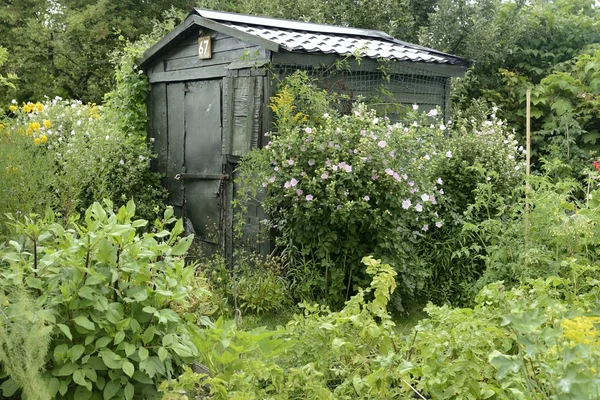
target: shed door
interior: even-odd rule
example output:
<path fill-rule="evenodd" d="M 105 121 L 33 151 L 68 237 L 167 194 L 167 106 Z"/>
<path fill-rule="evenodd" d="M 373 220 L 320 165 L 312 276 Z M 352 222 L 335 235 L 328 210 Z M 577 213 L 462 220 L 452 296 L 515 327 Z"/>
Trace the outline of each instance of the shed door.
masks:
<path fill-rule="evenodd" d="M 185 190 L 184 208 L 186 216 L 192 223 L 196 233 L 196 237 L 206 244 L 211 252 L 216 250 L 220 247 L 222 227 L 221 211 L 222 207 L 222 175 L 221 134 L 221 80 L 206 80 L 186 83 L 183 88 L 184 100 L 184 126 L 185 132 L 184 161 L 184 172 L 181 176 L 184 182 Z"/>

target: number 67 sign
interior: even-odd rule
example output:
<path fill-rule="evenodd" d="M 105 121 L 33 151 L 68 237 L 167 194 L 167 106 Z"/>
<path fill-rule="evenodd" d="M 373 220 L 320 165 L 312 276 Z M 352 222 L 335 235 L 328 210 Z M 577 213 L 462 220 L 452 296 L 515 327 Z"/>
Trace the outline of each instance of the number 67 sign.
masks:
<path fill-rule="evenodd" d="M 198 38 L 198 49 L 199 59 L 209 59 L 212 57 L 211 40 L 211 36 L 203 36 Z"/>

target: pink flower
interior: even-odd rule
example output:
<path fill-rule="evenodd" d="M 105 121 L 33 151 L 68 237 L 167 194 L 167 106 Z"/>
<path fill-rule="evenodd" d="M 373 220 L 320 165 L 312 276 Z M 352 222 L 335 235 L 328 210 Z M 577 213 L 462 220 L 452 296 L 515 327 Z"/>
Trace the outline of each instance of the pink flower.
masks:
<path fill-rule="evenodd" d="M 327 167 L 331 167 L 331 161 L 330 160 L 326 160 L 326 162 L 325 163 Z"/>
<path fill-rule="evenodd" d="M 367 201 L 371 200 L 370 199 L 370 197 L 368 196 L 364 196 L 364 200 Z"/>
<path fill-rule="evenodd" d="M 391 169 L 390 168 L 386 168 L 385 171 L 386 174 L 390 176 L 393 176 L 395 172 Z"/>
<path fill-rule="evenodd" d="M 274 183 L 276 179 L 275 176 L 271 176 L 273 177 L 270 177 L 268 181 L 271 183 Z"/>
<path fill-rule="evenodd" d="M 402 208 L 406 210 L 408 210 L 410 207 L 412 203 L 410 199 L 405 199 L 402 203 Z"/>
<path fill-rule="evenodd" d="M 443 184 L 443 180 L 440 178 L 438 178 L 436 182 L 437 182 L 437 184 L 441 185 Z"/>
<path fill-rule="evenodd" d="M 309 127 L 308 126 L 305 130 L 305 131 L 307 134 L 311 134 L 312 133 L 312 129 Z"/>
<path fill-rule="evenodd" d="M 387 144 L 386 141 L 381 140 L 381 141 L 378 142 L 378 146 L 381 148 L 385 148 Z"/>
<path fill-rule="evenodd" d="M 414 186 L 414 182 L 413 181 L 409 181 L 408 184 L 409 186 L 413 187 Z"/>
<path fill-rule="evenodd" d="M 296 192 L 298 196 L 302 195 L 303 193 L 304 192 L 300 189 L 299 188 Z"/>
<path fill-rule="evenodd" d="M 376 174 L 372 174 L 371 180 L 372 179 L 374 181 L 378 179 L 378 175 Z"/>
<path fill-rule="evenodd" d="M 443 222 L 437 221 L 435 224 L 435 225 L 437 228 L 441 228 L 443 224 L 441 223 Z"/>
<path fill-rule="evenodd" d="M 395 156 L 395 152 L 394 151 L 390 151 L 389 156 L 392 158 L 396 157 Z"/>
<path fill-rule="evenodd" d="M 448 158 L 452 158 L 452 156 L 453 156 L 451 151 L 449 151 L 446 153 L 446 157 Z"/>
<path fill-rule="evenodd" d="M 418 203 L 417 205 L 416 203 L 415 210 L 418 212 L 422 212 L 423 210 L 423 209 L 422 205 Z"/>
<path fill-rule="evenodd" d="M 345 165 L 344 168 L 345 171 L 349 173 L 352 172 L 352 166 L 348 165 Z"/>
<path fill-rule="evenodd" d="M 338 170 L 338 166 L 337 165 L 333 165 L 332 167 L 333 171 L 337 171 Z"/>
<path fill-rule="evenodd" d="M 403 174 L 402 177 L 404 180 L 407 180 L 408 178 L 407 174 Z"/>
<path fill-rule="evenodd" d="M 293 163 L 295 163 L 293 159 L 289 159 L 291 160 L 288 160 L 288 165 L 289 165 L 291 166 L 295 164 Z"/>
<path fill-rule="evenodd" d="M 263 182 L 262 185 L 262 187 L 267 187 L 268 185 L 268 183 L 267 182 Z"/>
<path fill-rule="evenodd" d="M 298 184 L 298 180 L 297 180 L 294 178 L 293 177 L 290 181 L 290 185 L 293 187 L 294 187 Z"/>
<path fill-rule="evenodd" d="M 274 169 L 275 172 L 279 171 L 279 167 L 277 166 L 275 166 Z"/>
<path fill-rule="evenodd" d="M 324 180 L 328 178 L 329 177 L 329 173 L 327 171 L 325 172 L 321 175 L 321 178 Z"/>
<path fill-rule="evenodd" d="M 430 198 L 428 194 L 422 194 L 421 197 L 421 199 L 425 202 L 430 200 Z"/>
<path fill-rule="evenodd" d="M 331 141 L 328 143 L 328 147 L 330 148 L 334 147 L 334 145 L 333 141 Z"/>
<path fill-rule="evenodd" d="M 394 173 L 393 176 L 394 179 L 399 182 L 401 181 L 401 178 L 398 173 Z"/>
<path fill-rule="evenodd" d="M 284 188 L 289 189 L 291 186 L 290 181 L 286 181 L 284 184 Z"/>
<path fill-rule="evenodd" d="M 423 231 L 428 231 L 429 229 L 429 227 L 426 223 L 422 228 Z"/>
<path fill-rule="evenodd" d="M 309 194 L 306 196 L 306 201 L 312 201 L 314 199 L 313 195 Z"/>
<path fill-rule="evenodd" d="M 267 132 L 263 135 L 266 137 L 269 137 L 270 136 L 269 132 Z"/>

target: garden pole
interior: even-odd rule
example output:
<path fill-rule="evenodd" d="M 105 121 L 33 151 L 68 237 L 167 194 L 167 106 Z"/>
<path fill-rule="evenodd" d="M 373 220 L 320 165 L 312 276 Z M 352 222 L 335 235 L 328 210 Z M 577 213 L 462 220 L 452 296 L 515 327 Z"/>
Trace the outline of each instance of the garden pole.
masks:
<path fill-rule="evenodd" d="M 531 101 L 531 90 L 532 89 L 528 88 L 526 94 L 526 182 L 525 195 L 526 199 L 525 208 L 525 245 L 526 249 L 528 248 L 529 234 L 529 196 L 530 186 L 529 182 L 530 176 L 530 163 L 531 141 L 530 123 L 531 113 L 530 107 Z"/>

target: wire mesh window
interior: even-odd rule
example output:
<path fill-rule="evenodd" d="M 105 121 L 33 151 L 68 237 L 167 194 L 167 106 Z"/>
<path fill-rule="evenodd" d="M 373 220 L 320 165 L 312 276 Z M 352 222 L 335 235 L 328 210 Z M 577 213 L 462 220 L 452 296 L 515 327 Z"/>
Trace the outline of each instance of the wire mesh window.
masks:
<path fill-rule="evenodd" d="M 438 106 L 442 109 L 442 113 L 447 113 L 450 80 L 450 76 L 438 73 L 434 74 L 429 70 L 413 65 L 407 62 L 388 62 L 382 63 L 378 69 L 369 69 L 341 68 L 334 66 L 311 66 L 299 64 L 279 64 L 275 66 L 276 73 L 281 77 L 289 76 L 298 70 L 307 71 L 308 75 L 315 79 L 317 85 L 331 93 L 342 95 L 341 107 L 340 111 L 349 113 L 352 102 L 362 101 L 377 109 L 380 114 L 388 116 L 392 121 L 402 120 L 402 115 L 414 104 L 418 104 L 421 110 L 427 111 Z"/>

